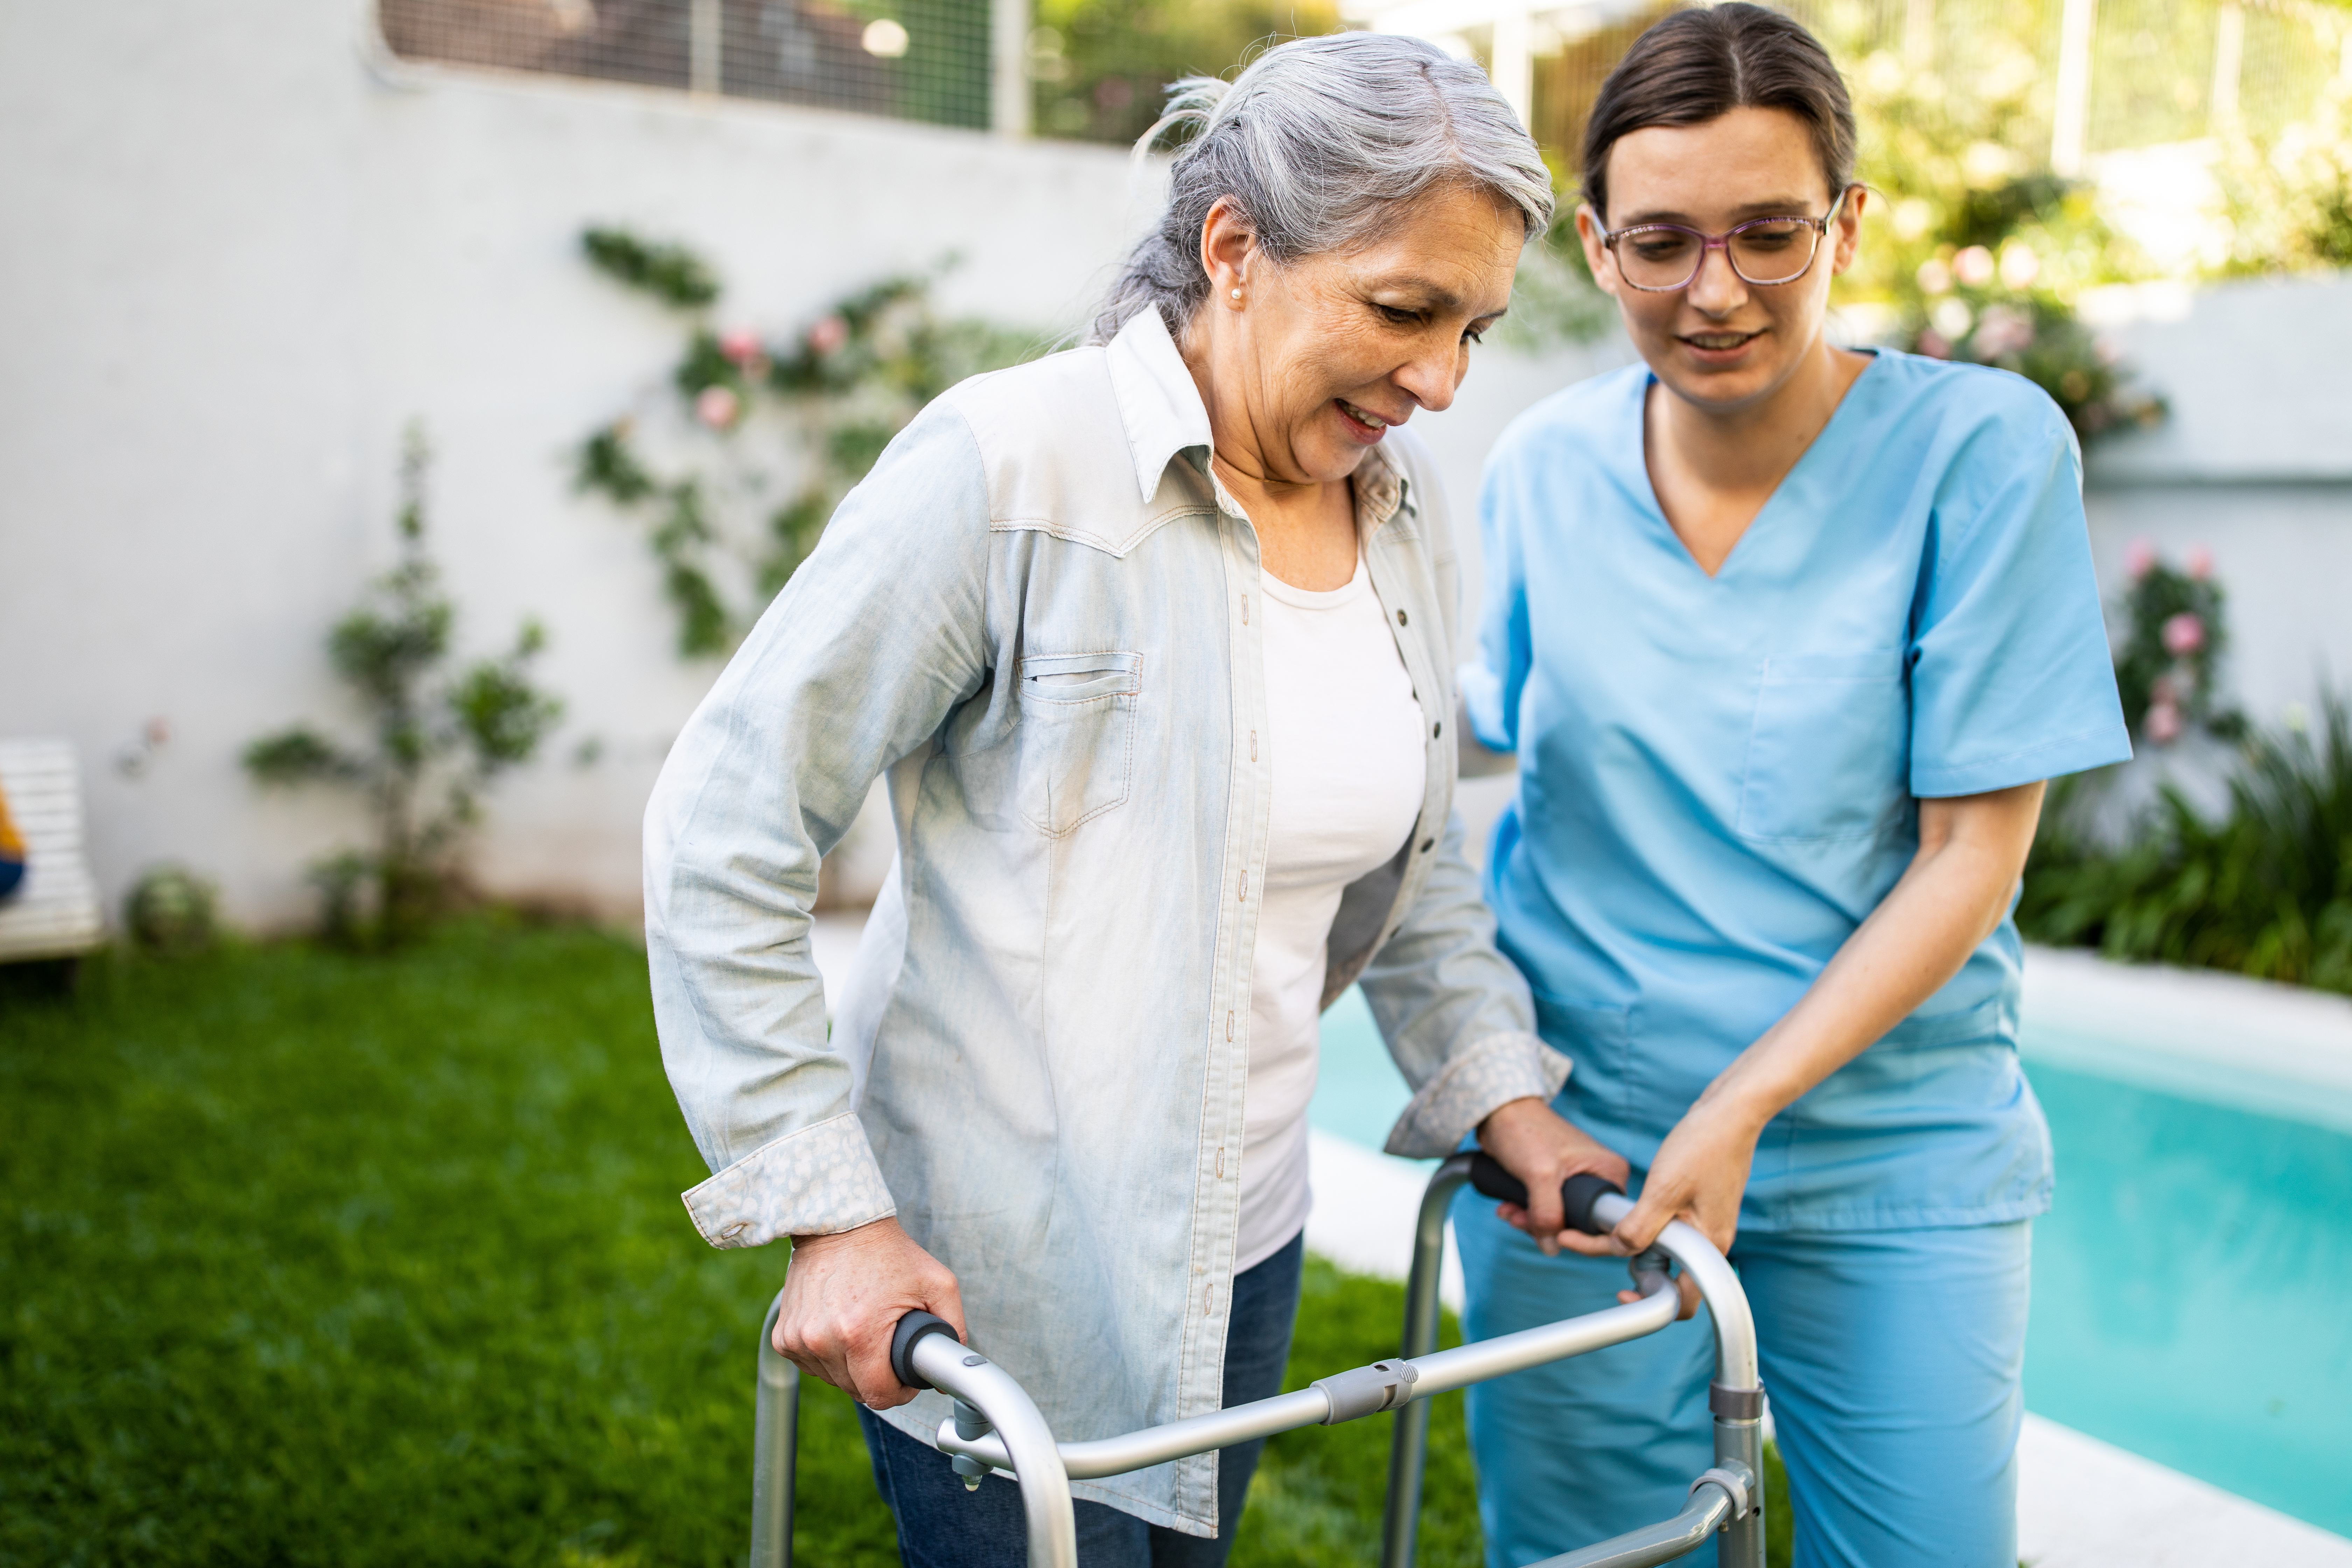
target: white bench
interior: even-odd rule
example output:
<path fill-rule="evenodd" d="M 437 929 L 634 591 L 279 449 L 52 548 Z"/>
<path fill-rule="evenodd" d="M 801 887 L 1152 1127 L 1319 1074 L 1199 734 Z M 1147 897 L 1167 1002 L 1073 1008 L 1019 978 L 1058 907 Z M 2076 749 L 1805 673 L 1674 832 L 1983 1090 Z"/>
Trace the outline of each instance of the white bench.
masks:
<path fill-rule="evenodd" d="M 15 897 L 0 904 L 0 963 L 72 958 L 100 944 L 105 930 L 97 885 L 86 861 L 78 761 L 70 742 L 47 739 L 0 739 L 0 789 L 26 847 L 26 871 Z"/>

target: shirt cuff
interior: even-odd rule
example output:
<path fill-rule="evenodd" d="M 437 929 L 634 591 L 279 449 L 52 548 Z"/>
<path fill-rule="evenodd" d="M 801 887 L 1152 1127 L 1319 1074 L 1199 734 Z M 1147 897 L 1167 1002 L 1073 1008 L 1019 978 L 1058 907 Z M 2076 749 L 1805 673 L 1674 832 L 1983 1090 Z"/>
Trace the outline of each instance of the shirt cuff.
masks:
<path fill-rule="evenodd" d="M 1454 1152 L 1465 1137 L 1494 1110 L 1515 1099 L 1534 1098 L 1549 1103 L 1560 1090 L 1571 1072 L 1571 1060 L 1530 1034 L 1512 1032 L 1489 1037 L 1453 1058 L 1414 1097 L 1390 1132 L 1384 1152 L 1407 1158 L 1442 1158 Z"/>
<path fill-rule="evenodd" d="M 773 1140 L 680 1195 L 698 1230 L 711 1246 L 723 1248 L 759 1247 L 784 1236 L 829 1234 L 848 1230 L 895 1214 L 896 1208 L 856 1115 L 845 1113 Z"/>

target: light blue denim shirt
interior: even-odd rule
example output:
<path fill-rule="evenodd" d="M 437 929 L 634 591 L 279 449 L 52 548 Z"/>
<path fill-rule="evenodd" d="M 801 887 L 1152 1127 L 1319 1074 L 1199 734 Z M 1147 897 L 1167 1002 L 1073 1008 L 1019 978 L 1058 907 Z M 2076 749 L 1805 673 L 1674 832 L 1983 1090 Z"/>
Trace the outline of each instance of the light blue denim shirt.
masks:
<path fill-rule="evenodd" d="M 1103 1436 L 1217 1408 L 1238 1220 L 1255 922 L 1267 851 L 1268 787 L 1257 542 L 1251 523 L 1209 472 L 1210 426 L 1198 390 L 1158 313 L 1146 310 L 1114 341 L 966 382 L 934 402 L 891 446 L 717 682 L 674 745 L 647 810 L 646 930 L 656 1019 L 667 1073 L 713 1177 L 684 1195 L 703 1237 L 722 1247 L 850 1228 L 891 1215 L 959 1276 L 972 1340 L 1023 1382 L 1065 1441 Z M 1326 1003 L 1360 980 L 1414 1097 L 1390 1136 L 1393 1153 L 1440 1156 L 1504 1101 L 1558 1092 L 1569 1064 L 1537 1039 L 1527 986 L 1499 954 L 1454 820 L 1456 570 L 1442 501 L 1415 438 L 1398 428 L 1355 480 L 1365 561 L 1428 721 L 1423 810 L 1393 861 L 1347 889 L 1330 937 Z M 900 852 L 830 1027 L 808 938 L 819 865 L 886 771 Z M 1073 1489 L 1188 1533 L 1216 1529 L 1213 1455 Z M 948 1407 L 930 1393 L 889 1417 L 928 1439 Z"/>

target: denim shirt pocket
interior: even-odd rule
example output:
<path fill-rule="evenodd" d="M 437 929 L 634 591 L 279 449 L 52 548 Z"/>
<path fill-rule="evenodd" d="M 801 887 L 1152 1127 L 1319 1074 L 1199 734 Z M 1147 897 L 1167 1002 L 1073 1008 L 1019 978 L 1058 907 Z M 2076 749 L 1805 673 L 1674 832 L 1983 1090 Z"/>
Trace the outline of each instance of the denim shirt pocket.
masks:
<path fill-rule="evenodd" d="M 1901 650 L 1890 649 L 1774 658 L 1766 662 L 1756 702 L 1738 802 L 1738 831 L 1743 838 L 1770 843 L 1818 843 L 1870 837 L 1883 830 L 1887 816 L 1906 804 L 1907 708 Z"/>
<path fill-rule="evenodd" d="M 1135 714 L 1140 693 L 1141 654 L 1129 651 L 1024 656 L 1018 663 L 1020 720 L 1016 790 L 1021 814 L 1033 828 L 1057 837 L 1127 801 L 1131 786 Z"/>

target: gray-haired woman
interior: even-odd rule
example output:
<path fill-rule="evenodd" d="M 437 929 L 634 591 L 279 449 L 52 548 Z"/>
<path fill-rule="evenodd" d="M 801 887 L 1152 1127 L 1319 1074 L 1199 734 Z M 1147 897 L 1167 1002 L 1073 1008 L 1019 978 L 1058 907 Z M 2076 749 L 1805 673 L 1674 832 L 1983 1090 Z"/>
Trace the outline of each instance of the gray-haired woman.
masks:
<path fill-rule="evenodd" d="M 1348 34 L 1266 51 L 1234 82 L 1184 81 L 1161 128 L 1187 129 L 1164 221 L 1135 249 L 1086 347 L 964 384 L 939 399 L 894 443 L 714 688 L 672 751 L 647 814 L 647 938 L 664 1058 L 712 1176 L 685 1200 L 714 1246 L 794 1240 L 774 1342 L 782 1354 L 861 1400 L 876 1472 L 910 1564 L 1020 1563 L 1024 1532 L 1013 1488 L 990 1481 L 971 1497 L 930 1444 L 947 1403 L 894 1380 L 887 1345 L 902 1313 L 936 1311 L 1022 1381 L 1064 1440 L 1108 1436 L 1276 1393 L 1297 1306 L 1318 1011 L 1360 981 L 1415 1096 L 1389 1140 L 1399 1154 L 1443 1155 L 1472 1131 L 1554 1208 L 1565 1175 L 1625 1165 L 1549 1112 L 1568 1065 L 1537 1040 L 1526 986 L 1497 952 L 1453 821 L 1455 565 L 1442 500 L 1405 420 L 1450 405 L 1477 335 L 1504 313 L 1522 243 L 1549 221 L 1552 194 L 1535 147 L 1477 69 L 1403 37 Z M 1257 1455 L 1255 1445 L 1076 1488 L 1084 1563 L 1221 1563 Z M 819 860 L 887 770 L 900 854 L 829 1027 L 807 937 Z"/>

